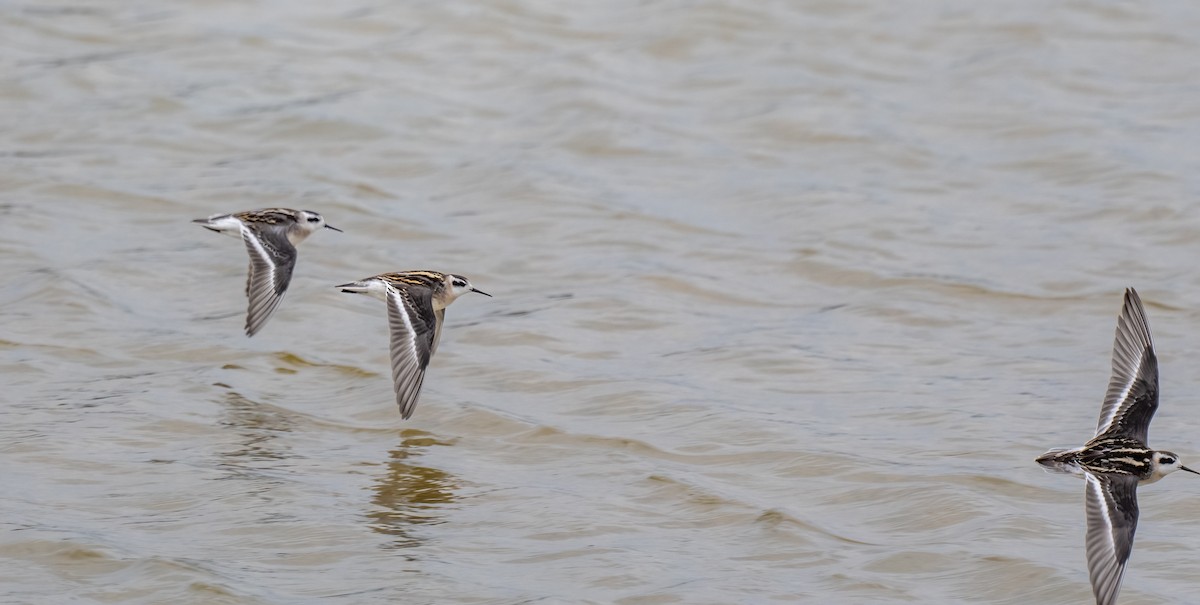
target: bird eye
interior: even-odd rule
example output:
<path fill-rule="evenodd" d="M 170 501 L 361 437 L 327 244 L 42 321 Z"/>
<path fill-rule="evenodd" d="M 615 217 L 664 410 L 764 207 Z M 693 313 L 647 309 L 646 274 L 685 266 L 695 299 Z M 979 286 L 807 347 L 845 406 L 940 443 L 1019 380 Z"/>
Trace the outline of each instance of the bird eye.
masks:
<path fill-rule="evenodd" d="M 1175 461 L 1175 459 L 1171 457 L 1165 457 L 1161 458 L 1160 463 L 1165 464 L 1173 464 Z"/>
<path fill-rule="evenodd" d="M 459 280 L 453 280 L 452 283 L 455 287 L 464 287 L 467 285 L 465 281 Z"/>
<path fill-rule="evenodd" d="M 306 220 L 310 223 L 316 223 L 320 221 L 320 217 L 315 216 L 311 216 Z"/>

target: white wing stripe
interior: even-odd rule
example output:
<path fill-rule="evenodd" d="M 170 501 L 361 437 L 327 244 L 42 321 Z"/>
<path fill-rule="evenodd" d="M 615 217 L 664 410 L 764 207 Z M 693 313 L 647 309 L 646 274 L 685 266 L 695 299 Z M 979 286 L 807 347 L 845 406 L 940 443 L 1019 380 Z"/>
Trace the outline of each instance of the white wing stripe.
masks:
<path fill-rule="evenodd" d="M 1114 529 L 1113 509 L 1116 505 L 1100 479 L 1090 473 L 1085 473 L 1088 528 L 1086 543 L 1086 552 L 1090 577 L 1096 599 L 1097 605 L 1113 605 L 1116 601 L 1125 568 L 1124 562 L 1118 560 L 1116 537 Z"/>
<path fill-rule="evenodd" d="M 1103 533 L 1108 548 L 1111 553 L 1115 553 L 1116 547 L 1113 537 L 1113 521 L 1111 515 L 1111 505 L 1098 479 L 1090 473 L 1085 473 L 1087 487 L 1092 493 L 1091 495 L 1095 500 L 1098 505 L 1098 509 L 1105 523 L 1105 530 Z"/>
<path fill-rule="evenodd" d="M 1140 299 L 1134 289 L 1126 289 L 1125 303 L 1118 319 L 1112 354 L 1112 373 L 1105 396 L 1096 430 L 1096 436 L 1115 431 L 1144 440 L 1146 436 L 1147 425 L 1157 406 L 1157 368 L 1154 357 L 1151 333 Z M 1133 388 L 1140 380 L 1146 381 L 1151 389 L 1148 398 L 1132 399 Z"/>
<path fill-rule="evenodd" d="M 252 231 L 244 226 L 242 231 L 244 240 L 250 243 L 259 256 L 266 264 L 268 268 L 268 283 L 273 285 L 275 280 L 276 266 L 274 261 L 267 252 Z"/>
<path fill-rule="evenodd" d="M 1144 349 L 1133 361 L 1132 367 L 1124 368 L 1123 371 L 1126 377 L 1125 385 L 1121 392 L 1114 400 L 1117 404 L 1112 406 L 1098 427 L 1096 435 L 1100 435 L 1110 428 L 1117 415 L 1127 407 L 1127 400 L 1134 382 L 1137 378 L 1138 369 L 1143 362 L 1144 354 Z"/>
<path fill-rule="evenodd" d="M 417 333 L 411 315 L 414 311 L 409 308 L 408 301 L 396 288 L 385 282 L 390 315 L 398 316 L 403 326 L 397 326 L 392 317 L 391 355 L 393 380 L 397 403 L 403 418 L 408 418 L 414 409 L 423 381 L 424 373 L 418 348 Z"/>
<path fill-rule="evenodd" d="M 405 326 L 407 340 L 406 344 L 409 350 L 408 354 L 417 359 L 416 340 L 416 331 L 409 316 L 409 312 L 402 298 L 399 294 L 392 286 L 388 285 L 387 288 L 388 295 L 391 299 L 391 304 L 395 305 Z"/>
<path fill-rule="evenodd" d="M 251 275 L 247 276 L 250 281 L 249 300 L 246 328 L 248 335 L 252 336 L 260 330 L 281 302 L 282 296 L 276 292 L 277 264 L 263 246 L 253 231 L 243 225 L 242 235 L 249 248 L 262 261 L 261 263 L 251 262 Z M 258 276 L 254 274 L 255 267 L 261 268 Z"/>

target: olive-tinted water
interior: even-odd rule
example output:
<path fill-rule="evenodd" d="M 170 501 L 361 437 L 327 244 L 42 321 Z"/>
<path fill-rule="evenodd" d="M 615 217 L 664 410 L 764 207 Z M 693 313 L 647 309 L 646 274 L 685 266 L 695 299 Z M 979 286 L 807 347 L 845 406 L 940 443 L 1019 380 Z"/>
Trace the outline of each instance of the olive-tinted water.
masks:
<path fill-rule="evenodd" d="M 1190 2 L 426 2 L 190 2 L 0 2 L 0 601 L 7 603 L 431 604 L 1084 603 L 1091 599 L 1083 552 L 1082 482 L 1041 472 L 1032 459 L 1050 446 L 1075 446 L 1089 438 L 1107 382 L 1112 335 L 1124 287 L 1136 286 L 1146 301 L 1162 367 L 1163 399 L 1151 443 L 1200 462 L 1200 152 L 1200 6 Z M 402 422 L 391 397 L 384 304 L 333 289 L 334 284 L 401 268 L 460 272 L 496 297 L 466 296 L 452 306 L 414 418 Z M 346 233 L 322 231 L 302 244 L 291 288 L 279 311 L 255 339 L 243 337 L 245 248 L 188 222 L 200 216 L 270 206 L 316 209 Z M 1200 481 L 1185 473 L 1141 490 L 1142 520 L 1121 603 L 1192 603 L 1200 560 Z"/>

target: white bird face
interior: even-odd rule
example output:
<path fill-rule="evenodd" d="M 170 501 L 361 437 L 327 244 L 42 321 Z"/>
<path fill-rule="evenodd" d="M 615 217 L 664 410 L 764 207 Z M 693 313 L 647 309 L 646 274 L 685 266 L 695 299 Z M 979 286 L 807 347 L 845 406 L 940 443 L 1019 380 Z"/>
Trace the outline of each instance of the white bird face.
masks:
<path fill-rule="evenodd" d="M 490 297 L 491 295 L 484 292 L 473 287 L 467 278 L 459 275 L 451 274 L 447 274 L 444 282 L 445 292 L 445 304 L 447 305 L 462 295 L 469 292 L 476 292 Z"/>
<path fill-rule="evenodd" d="M 308 232 L 312 232 L 326 226 L 323 217 L 318 213 L 305 210 L 301 210 L 296 212 L 297 227 L 298 227 Z"/>
<path fill-rule="evenodd" d="M 1182 470 L 1200 475 L 1200 473 L 1183 465 L 1181 461 L 1177 455 L 1171 452 L 1160 451 L 1154 453 L 1153 459 L 1154 467 L 1152 476 L 1155 480 L 1178 470 Z"/>
<path fill-rule="evenodd" d="M 298 244 L 318 229 L 325 228 L 341 232 L 341 230 L 327 224 L 322 216 L 318 213 L 312 211 L 300 210 L 295 213 L 296 224 L 290 228 L 287 233 L 288 238 L 294 245 Z"/>

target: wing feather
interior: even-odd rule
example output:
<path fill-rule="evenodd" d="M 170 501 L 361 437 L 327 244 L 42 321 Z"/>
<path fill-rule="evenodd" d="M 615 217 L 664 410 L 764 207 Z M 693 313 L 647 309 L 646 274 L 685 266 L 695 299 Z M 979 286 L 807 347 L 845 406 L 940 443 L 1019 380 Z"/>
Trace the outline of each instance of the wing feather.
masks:
<path fill-rule="evenodd" d="M 1087 524 L 1086 549 L 1089 573 L 1097 605 L 1115 605 L 1122 579 L 1131 550 L 1138 517 L 1136 496 L 1137 478 L 1132 476 L 1102 475 L 1086 473 L 1086 491 L 1085 495 Z"/>
<path fill-rule="evenodd" d="M 1159 393 L 1157 360 L 1153 348 L 1150 330 L 1140 298 L 1131 287 L 1126 290 L 1123 309 L 1118 321 L 1114 343 L 1112 363 L 1112 374 L 1097 426 L 1097 436 L 1105 434 L 1132 437 L 1146 444 L 1149 424 L 1158 406 Z"/>
<path fill-rule="evenodd" d="M 247 336 L 253 336 L 261 329 L 276 310 L 288 288 L 296 259 L 296 250 L 280 228 L 251 229 L 243 228 L 242 234 L 250 259 L 247 287 L 248 309 L 245 329 Z"/>
<path fill-rule="evenodd" d="M 387 303 L 391 336 L 390 347 L 392 370 L 396 399 L 402 418 L 407 419 L 411 416 L 418 400 L 426 369 L 433 352 L 435 335 L 438 328 L 438 321 L 432 309 L 432 296 L 429 290 L 422 288 L 399 289 L 389 286 L 387 292 Z"/>

